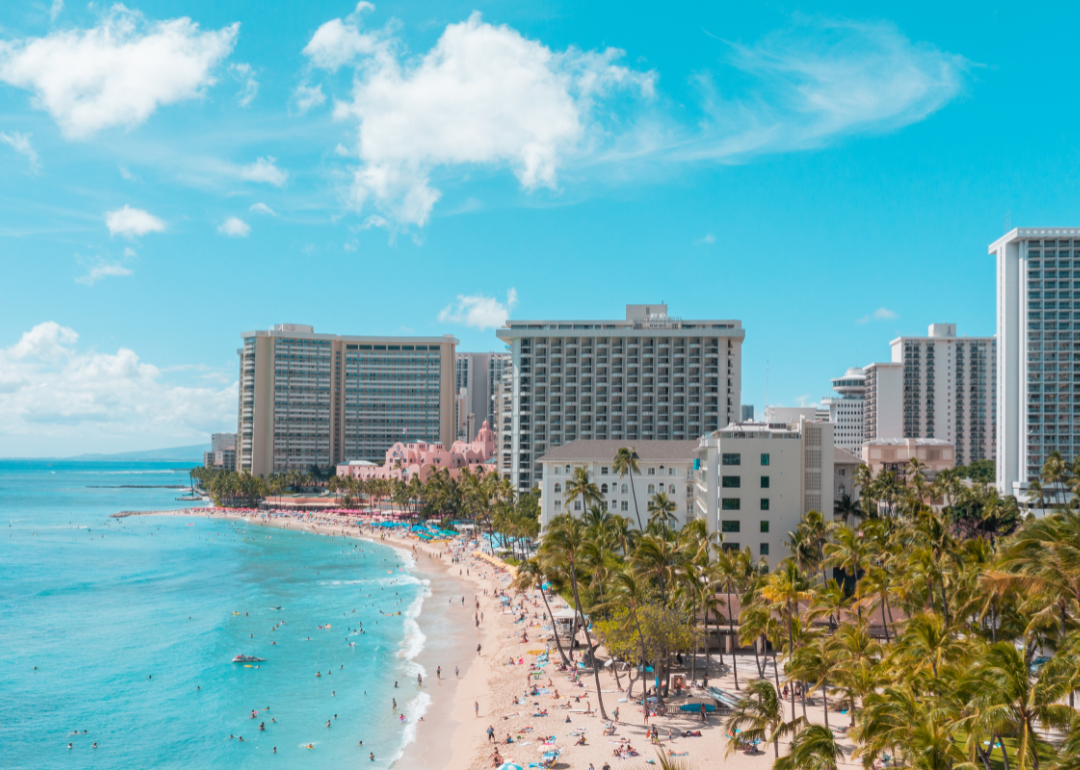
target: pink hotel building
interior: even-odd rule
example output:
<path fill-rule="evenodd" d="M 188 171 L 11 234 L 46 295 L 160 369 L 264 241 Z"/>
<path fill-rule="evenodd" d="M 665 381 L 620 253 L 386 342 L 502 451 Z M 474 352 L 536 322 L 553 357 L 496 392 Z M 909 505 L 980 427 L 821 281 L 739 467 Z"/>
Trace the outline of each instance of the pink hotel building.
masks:
<path fill-rule="evenodd" d="M 495 437 L 486 419 L 472 442 L 455 441 L 449 450 L 440 442 L 395 443 L 386 453 L 384 465 L 361 460 L 336 465 L 337 476 L 349 476 L 365 480 L 376 479 L 386 479 L 408 481 L 415 475 L 422 481 L 427 481 L 436 469 L 447 468 L 455 479 L 466 466 L 475 475 L 497 471 L 496 465 L 492 460 L 495 453 Z"/>

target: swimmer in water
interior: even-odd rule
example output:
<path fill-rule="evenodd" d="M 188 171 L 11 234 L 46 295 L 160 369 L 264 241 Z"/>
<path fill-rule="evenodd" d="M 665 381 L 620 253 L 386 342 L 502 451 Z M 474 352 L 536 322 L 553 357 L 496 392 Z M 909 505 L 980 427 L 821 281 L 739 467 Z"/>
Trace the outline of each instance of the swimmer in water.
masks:
<path fill-rule="evenodd" d="M 375 756 L 373 752 L 371 752 L 369 758 L 370 761 L 374 762 L 375 760 Z"/>

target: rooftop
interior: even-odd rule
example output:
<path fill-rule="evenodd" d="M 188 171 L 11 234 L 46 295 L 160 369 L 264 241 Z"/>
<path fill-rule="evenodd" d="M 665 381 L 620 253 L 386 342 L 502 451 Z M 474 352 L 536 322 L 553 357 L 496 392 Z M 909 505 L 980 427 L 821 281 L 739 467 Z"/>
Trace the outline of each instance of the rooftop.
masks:
<path fill-rule="evenodd" d="M 241 338 L 262 337 L 325 340 L 339 340 L 353 342 L 398 343 L 443 344 L 448 343 L 456 345 L 460 343 L 453 335 L 433 336 L 357 336 L 315 333 L 313 326 L 298 324 L 276 324 L 272 329 L 241 332 Z"/>
<path fill-rule="evenodd" d="M 1080 238 L 1080 228 L 1015 228 L 988 246 L 988 254 L 996 254 L 997 249 L 1001 246 L 1015 241 L 1048 238 Z"/>
<path fill-rule="evenodd" d="M 928 446 L 951 447 L 953 443 L 942 439 L 922 438 L 878 438 L 864 442 L 864 445 L 877 446 L 905 446 L 911 443 L 917 446 Z"/>
<path fill-rule="evenodd" d="M 504 327 L 496 330 L 499 339 L 513 339 L 517 337 L 534 335 L 538 331 L 561 332 L 567 336 L 574 336 L 574 332 L 605 330 L 616 332 L 631 330 L 731 329 L 739 331 L 728 336 L 743 337 L 741 322 L 736 320 L 688 320 L 668 315 L 666 304 L 659 303 L 648 305 L 626 305 L 626 320 L 508 320 Z"/>
<path fill-rule="evenodd" d="M 840 447 L 834 447 L 834 465 L 838 464 L 849 465 L 861 465 L 863 461 L 860 457 L 851 452 Z"/>
<path fill-rule="evenodd" d="M 540 458 L 539 462 L 592 461 L 614 458 L 620 448 L 629 447 L 636 451 L 639 462 L 680 461 L 690 462 L 698 445 L 698 440 L 638 440 L 634 441 L 616 440 L 600 440 L 578 439 L 561 446 L 553 448 Z"/>

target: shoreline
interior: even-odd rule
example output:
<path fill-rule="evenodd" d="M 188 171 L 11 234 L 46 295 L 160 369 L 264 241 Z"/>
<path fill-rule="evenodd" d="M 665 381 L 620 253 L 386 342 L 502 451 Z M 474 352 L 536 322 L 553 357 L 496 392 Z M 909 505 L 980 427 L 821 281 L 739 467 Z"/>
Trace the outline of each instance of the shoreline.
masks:
<path fill-rule="evenodd" d="M 627 697 L 628 673 L 605 668 L 598 675 L 607 718 L 601 717 L 594 673 L 561 665 L 555 645 L 546 640 L 551 631 L 538 590 L 519 594 L 509 589 L 512 568 L 489 556 L 481 560 L 463 538 L 432 543 L 361 529 L 354 520 L 347 526 L 333 526 L 291 516 L 263 518 L 261 512 L 228 512 L 221 509 L 197 508 L 144 512 L 140 515 L 173 515 L 240 520 L 266 526 L 380 542 L 412 553 L 415 570 L 433 576 L 430 606 L 422 606 L 417 621 L 429 641 L 450 639 L 453 657 L 468 656 L 455 687 L 448 687 L 454 664 L 444 667 L 441 687 L 429 666 L 437 661 L 434 645 L 427 644 L 415 660 L 427 669 L 424 690 L 432 696 L 425 721 L 391 766 L 437 770 L 490 770 L 496 751 L 500 761 L 529 766 L 549 747 L 560 752 L 556 766 L 599 770 L 606 762 L 615 770 L 640 766 L 660 753 L 688 761 L 698 768 L 713 767 L 720 761 L 734 770 L 766 770 L 773 765 L 772 747 L 730 753 L 722 722 L 714 717 L 703 724 L 697 713 L 681 712 L 676 707 L 688 697 L 668 699 L 669 711 L 642 719 L 640 679 L 633 683 L 633 697 Z M 461 596 L 455 590 L 465 594 L 464 615 L 484 613 L 474 633 L 453 621 L 453 603 L 441 609 L 434 603 Z M 737 693 L 730 668 L 720 665 L 715 651 L 707 675 L 711 686 Z M 757 677 L 754 655 L 740 652 L 737 657 L 740 684 Z M 854 747 L 843 728 L 833 730 L 846 753 L 838 767 L 861 768 L 850 756 Z M 820 698 L 810 698 L 806 710 L 811 723 L 822 724 L 824 712 Z M 828 704 L 833 726 L 847 722 L 836 701 Z M 702 656 L 697 656 L 697 676 L 705 674 Z M 552 597 L 552 610 L 561 607 L 562 599 Z M 471 587 L 474 598 L 470 607 L 467 590 L 458 587 Z M 438 625 L 438 618 L 454 626 L 448 630 Z M 536 656 L 547 647 L 550 661 Z M 790 741 L 782 739 L 779 750 L 783 753 Z M 478 641 L 482 649 L 469 648 Z M 733 655 L 722 656 L 730 664 Z"/>
<path fill-rule="evenodd" d="M 485 599 L 477 579 L 452 574 L 452 565 L 447 565 L 442 552 L 432 544 L 365 530 L 354 521 L 348 527 L 340 527 L 289 517 L 268 518 L 259 513 L 251 513 L 208 507 L 194 507 L 168 510 L 121 511 L 113 514 L 109 518 L 124 518 L 132 516 L 173 516 L 215 519 L 334 537 L 344 537 L 382 544 L 402 552 L 409 569 L 422 577 L 429 577 L 419 611 L 413 619 L 425 639 L 421 650 L 414 656 L 400 655 L 402 659 L 424 668 L 425 690 L 429 700 L 419 716 L 424 717 L 422 730 L 418 722 L 411 740 L 403 745 L 390 767 L 426 767 L 430 770 L 451 770 L 470 766 L 464 756 L 468 749 L 459 736 L 468 712 L 468 700 L 477 698 L 483 689 L 475 663 L 474 636 L 469 634 L 467 620 L 452 621 L 457 627 L 450 633 L 438 623 L 439 619 L 449 619 L 449 614 L 425 605 L 451 597 L 461 597 L 462 592 L 448 590 L 455 580 L 462 589 L 474 588 L 475 597 L 472 601 L 465 595 L 470 610 L 474 601 Z M 459 662 L 444 666 L 435 660 L 437 653 L 431 641 L 437 638 L 449 641 L 449 645 L 458 648 L 453 656 Z M 481 645 L 489 647 L 488 624 L 477 630 Z M 441 665 L 443 670 L 442 681 L 436 677 L 435 669 Z M 461 670 L 460 678 L 452 678 L 455 664 Z"/>

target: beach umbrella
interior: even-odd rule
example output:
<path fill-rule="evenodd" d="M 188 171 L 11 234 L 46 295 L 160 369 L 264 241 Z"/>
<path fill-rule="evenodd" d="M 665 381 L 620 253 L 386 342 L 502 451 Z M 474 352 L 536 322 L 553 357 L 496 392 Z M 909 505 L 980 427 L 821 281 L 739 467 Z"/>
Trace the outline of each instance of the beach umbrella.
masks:
<path fill-rule="evenodd" d="M 496 770 L 525 770 L 522 766 L 509 762 L 507 762 L 499 766 Z"/>

